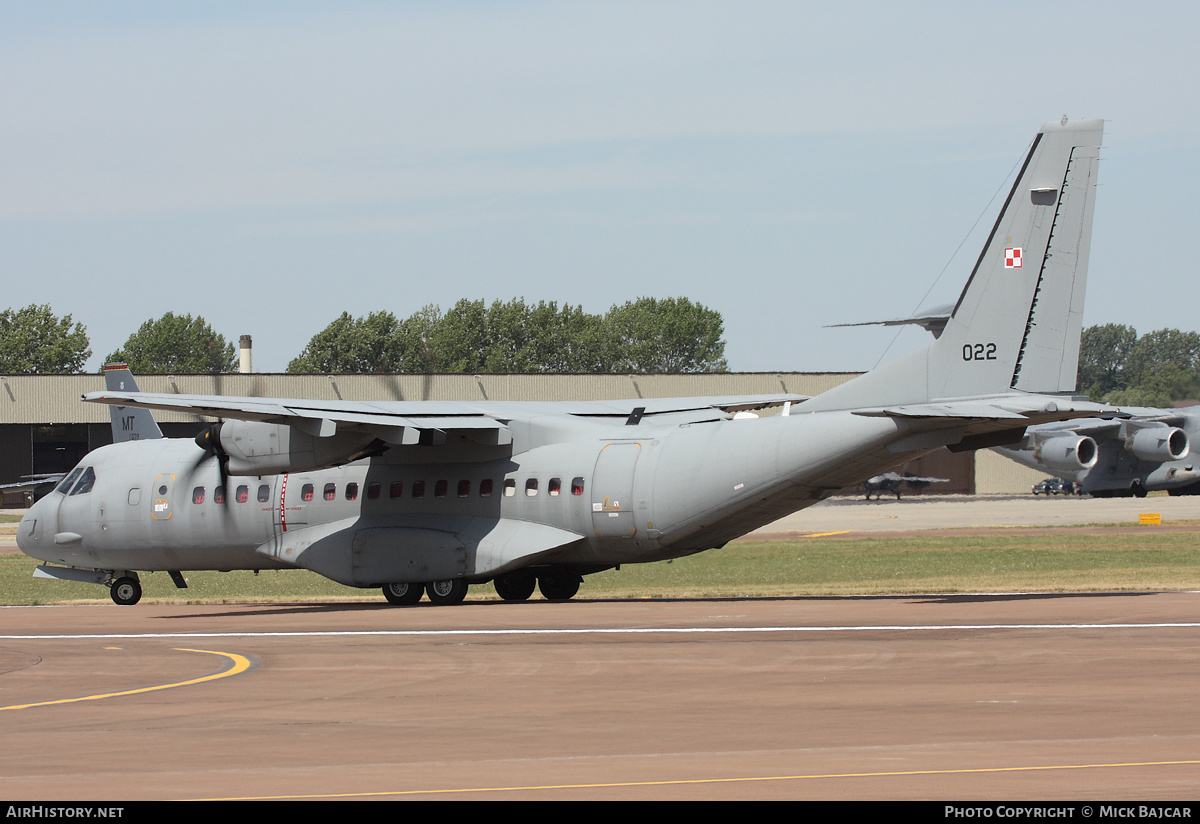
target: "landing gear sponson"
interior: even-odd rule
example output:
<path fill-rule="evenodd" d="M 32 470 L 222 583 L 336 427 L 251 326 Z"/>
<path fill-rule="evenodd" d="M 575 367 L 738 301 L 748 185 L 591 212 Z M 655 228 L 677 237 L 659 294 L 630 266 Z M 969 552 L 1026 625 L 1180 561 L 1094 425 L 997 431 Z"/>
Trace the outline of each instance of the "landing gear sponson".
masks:
<path fill-rule="evenodd" d="M 546 600 L 557 601 L 569 600 L 576 595 L 582 582 L 582 575 L 572 570 L 548 569 L 536 575 L 529 571 L 520 571 L 499 576 L 493 581 L 497 594 L 505 601 L 516 602 L 528 600 L 537 588 Z M 469 586 L 462 578 L 425 583 L 401 583 L 384 585 L 382 591 L 389 604 L 400 606 L 414 605 L 420 601 L 423 595 L 427 595 L 430 602 L 436 605 L 454 605 L 462 603 L 466 596 Z"/>

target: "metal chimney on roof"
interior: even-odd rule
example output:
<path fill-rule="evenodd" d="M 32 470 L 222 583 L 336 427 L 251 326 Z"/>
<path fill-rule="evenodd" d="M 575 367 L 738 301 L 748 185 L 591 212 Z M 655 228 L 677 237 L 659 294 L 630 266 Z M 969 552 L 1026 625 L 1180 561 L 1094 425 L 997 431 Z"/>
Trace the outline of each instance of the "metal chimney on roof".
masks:
<path fill-rule="evenodd" d="M 252 373 L 253 369 L 252 364 L 252 337 L 248 334 L 243 334 L 240 338 L 239 363 L 239 373 L 246 374 Z"/>

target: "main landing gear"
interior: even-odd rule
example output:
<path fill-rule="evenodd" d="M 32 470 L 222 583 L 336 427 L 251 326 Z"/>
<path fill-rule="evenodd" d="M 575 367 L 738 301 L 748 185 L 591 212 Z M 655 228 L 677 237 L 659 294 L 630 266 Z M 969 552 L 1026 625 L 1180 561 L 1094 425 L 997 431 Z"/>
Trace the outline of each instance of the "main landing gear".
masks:
<path fill-rule="evenodd" d="M 535 588 L 539 590 L 544 598 L 551 601 L 562 601 L 569 600 L 577 594 L 582 578 L 577 572 L 567 569 L 550 568 L 542 570 L 537 576 L 532 572 L 523 570 L 498 576 L 493 582 L 498 595 L 505 601 L 525 601 L 531 597 Z"/>
<path fill-rule="evenodd" d="M 383 585 L 382 590 L 388 603 L 397 606 L 416 605 L 426 593 L 432 603 L 438 605 L 452 605 L 462 603 L 470 586 L 460 578 L 426 583 L 399 583 Z"/>
<path fill-rule="evenodd" d="M 110 587 L 110 594 L 113 601 L 119 605 L 134 605 L 140 600 L 142 593 L 141 585 L 136 577 L 124 576 L 113 581 Z"/>
<path fill-rule="evenodd" d="M 516 602 L 528 600 L 537 588 L 546 600 L 555 601 L 569 600 L 577 594 L 582 578 L 576 571 L 550 568 L 542 570 L 538 575 L 526 570 L 503 574 L 492 580 L 497 593 L 504 601 Z M 417 604 L 425 594 L 434 605 L 454 605 L 462 603 L 470 586 L 462 579 L 450 579 L 425 583 L 399 583 L 382 586 L 382 592 L 390 605 L 407 606 Z"/>

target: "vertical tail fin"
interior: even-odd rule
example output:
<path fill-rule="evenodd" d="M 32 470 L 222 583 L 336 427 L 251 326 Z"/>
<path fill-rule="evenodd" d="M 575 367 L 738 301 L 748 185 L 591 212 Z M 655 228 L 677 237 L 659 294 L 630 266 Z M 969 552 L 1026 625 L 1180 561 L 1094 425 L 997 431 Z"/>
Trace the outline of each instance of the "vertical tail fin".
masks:
<path fill-rule="evenodd" d="M 114 444 L 132 440 L 158 439 L 164 437 L 150 409 L 110 406 L 110 413 Z M 123 363 L 114 363 L 103 366 L 107 390 L 139 392 L 140 391 L 127 365 Z"/>
<path fill-rule="evenodd" d="M 942 335 L 928 346 L 805 403 L 803 409 L 840 408 L 926 402 L 933 400 L 996 394 L 1015 390 L 1039 393 L 1072 392 L 1075 386 L 1099 153 L 1103 129 L 1102 120 L 1064 122 L 1047 123 L 1038 133 Z"/>
<path fill-rule="evenodd" d="M 1011 389 L 1042 393 L 1072 392 L 1075 387 L 1099 153 L 1104 121 L 1093 120 L 1046 124 L 1038 134 L 943 334 L 930 357 L 931 389 L 938 395 L 972 395 Z"/>

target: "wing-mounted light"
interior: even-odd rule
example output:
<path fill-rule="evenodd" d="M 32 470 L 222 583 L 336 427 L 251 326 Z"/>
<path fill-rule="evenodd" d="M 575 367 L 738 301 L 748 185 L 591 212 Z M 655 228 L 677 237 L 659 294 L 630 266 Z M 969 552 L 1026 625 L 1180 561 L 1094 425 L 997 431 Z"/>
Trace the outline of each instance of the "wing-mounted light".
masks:
<path fill-rule="evenodd" d="M 306 471 L 340 465 L 373 453 L 371 448 L 377 439 L 373 434 L 350 430 L 336 431 L 336 427 L 325 427 L 324 431 L 334 431 L 328 435 L 312 434 L 291 426 L 252 421 L 230 420 L 215 425 L 203 431 L 196 439 L 197 444 L 209 454 L 215 454 L 222 463 L 223 472 L 233 475 L 264 475 Z M 317 427 L 308 427 L 319 433 L 323 428 Z"/>

